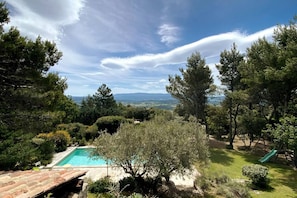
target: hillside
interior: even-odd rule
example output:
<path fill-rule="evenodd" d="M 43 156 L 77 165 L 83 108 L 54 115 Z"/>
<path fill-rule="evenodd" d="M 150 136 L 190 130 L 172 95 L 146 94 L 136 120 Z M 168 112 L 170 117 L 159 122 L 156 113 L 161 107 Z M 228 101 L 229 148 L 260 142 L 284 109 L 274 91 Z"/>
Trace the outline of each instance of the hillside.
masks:
<path fill-rule="evenodd" d="M 114 96 L 115 100 L 119 103 L 128 104 L 138 106 L 150 107 L 154 107 L 162 109 L 167 109 L 171 110 L 175 107 L 178 102 L 178 101 L 169 94 L 153 93 L 128 93 L 126 94 L 114 94 Z M 218 105 L 224 98 L 224 96 L 212 96 L 210 97 L 209 98 L 209 103 L 216 105 Z M 84 97 L 78 96 L 72 96 L 72 99 L 78 104 L 80 104 Z"/>

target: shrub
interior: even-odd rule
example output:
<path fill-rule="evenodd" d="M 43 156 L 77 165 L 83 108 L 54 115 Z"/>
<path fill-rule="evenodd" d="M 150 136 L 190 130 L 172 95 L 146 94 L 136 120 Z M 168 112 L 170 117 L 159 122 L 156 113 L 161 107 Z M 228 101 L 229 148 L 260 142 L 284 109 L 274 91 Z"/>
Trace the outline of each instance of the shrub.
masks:
<path fill-rule="evenodd" d="M 97 126 L 99 131 L 103 131 L 105 130 L 109 133 L 111 134 L 116 132 L 122 122 L 125 121 L 125 118 L 121 116 L 103 116 L 105 117 L 100 117 L 95 123 Z"/>
<path fill-rule="evenodd" d="M 57 130 L 64 130 L 68 132 L 69 132 L 70 136 L 72 137 L 74 141 L 80 141 L 83 137 L 88 126 L 86 125 L 84 125 L 80 123 L 71 123 L 67 124 L 60 124 L 56 126 Z"/>
<path fill-rule="evenodd" d="M 203 192 L 208 195 L 214 196 L 219 195 L 223 197 L 230 198 L 247 198 L 251 197 L 247 188 L 245 184 L 234 182 L 226 175 L 225 174 L 221 174 L 217 172 L 213 172 L 210 170 L 203 170 L 202 175 L 198 176 L 195 181 L 195 185 L 200 187 Z"/>
<path fill-rule="evenodd" d="M 220 195 L 227 198 L 247 198 L 251 197 L 247 188 L 244 184 L 235 182 L 228 182 L 228 183 L 221 185 L 220 186 L 217 191 L 217 195 Z"/>
<path fill-rule="evenodd" d="M 66 150 L 69 143 L 70 143 L 71 139 L 71 138 L 68 132 L 64 130 L 59 130 L 55 132 L 45 133 L 41 133 L 37 135 L 37 138 L 41 138 L 45 140 L 49 140 L 54 142 L 53 143 L 55 144 L 55 152 L 60 152 Z"/>
<path fill-rule="evenodd" d="M 138 177 L 134 178 L 130 176 L 131 177 L 126 177 L 120 180 L 119 183 L 120 191 L 127 192 L 127 193 L 136 192 L 145 194 L 151 192 L 157 192 L 157 188 L 162 184 L 162 180 L 161 177 L 148 177 L 142 178 Z"/>
<path fill-rule="evenodd" d="M 202 174 L 203 175 L 198 176 L 195 181 L 195 185 L 199 186 L 202 190 L 206 191 L 213 187 L 215 187 L 218 185 L 224 184 L 229 182 L 230 180 L 230 179 L 227 175 L 223 174 L 219 174 L 218 172 L 213 172 L 205 170 L 204 170 Z"/>
<path fill-rule="evenodd" d="M 96 124 L 94 124 L 92 125 L 87 127 L 87 128 L 84 135 L 85 140 L 87 141 L 95 139 L 99 134 L 98 132 L 98 128 Z"/>
<path fill-rule="evenodd" d="M 71 138 L 68 132 L 63 130 L 59 130 L 59 131 L 54 132 L 52 138 L 54 140 L 55 146 L 55 151 L 58 152 L 64 151 L 68 148 L 67 147 L 71 140 Z"/>
<path fill-rule="evenodd" d="M 126 109 L 125 113 L 124 111 L 124 116 L 127 118 L 131 118 L 142 121 L 147 120 L 149 120 L 151 116 L 151 113 L 154 113 L 150 111 L 152 110 L 145 108 L 147 107 L 141 107 L 127 106 Z"/>
<path fill-rule="evenodd" d="M 102 178 L 98 180 L 91 184 L 90 185 L 88 189 L 89 192 L 97 194 L 100 193 L 106 193 L 110 191 L 110 187 L 111 187 L 113 183 L 111 181 L 109 177 L 106 177 Z"/>
<path fill-rule="evenodd" d="M 37 154 L 38 158 L 41 162 L 44 166 L 45 165 L 51 162 L 53 157 L 54 149 L 55 149 L 53 141 L 48 140 L 50 139 L 36 138 L 36 137 L 32 139 L 32 143 L 36 146 L 37 146 Z"/>
<path fill-rule="evenodd" d="M 134 178 L 132 177 L 125 177 L 119 181 L 120 186 L 120 190 L 132 192 L 134 191 L 136 187 L 136 183 Z"/>
<path fill-rule="evenodd" d="M 242 169 L 242 174 L 252 180 L 252 184 L 256 186 L 256 187 L 265 188 L 268 186 L 268 182 L 269 182 L 267 177 L 268 173 L 268 168 L 264 166 L 255 164 L 257 165 L 245 165 Z"/>

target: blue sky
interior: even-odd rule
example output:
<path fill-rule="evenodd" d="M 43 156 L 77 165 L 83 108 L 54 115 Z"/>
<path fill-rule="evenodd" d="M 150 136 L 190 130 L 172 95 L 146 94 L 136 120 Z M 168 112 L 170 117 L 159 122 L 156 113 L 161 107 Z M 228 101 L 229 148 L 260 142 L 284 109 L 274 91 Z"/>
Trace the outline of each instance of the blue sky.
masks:
<path fill-rule="evenodd" d="M 94 94 L 100 85 L 104 83 L 115 93 L 134 93 L 138 92 L 151 93 L 166 93 L 165 87 L 168 83 L 168 75 L 180 74 L 178 68 L 185 67 L 186 59 L 194 52 L 199 51 L 211 69 L 215 84 L 220 85 L 215 67 L 219 60 L 220 52 L 225 49 L 229 50 L 234 41 L 237 45 L 240 51 L 244 53 L 249 46 L 259 38 L 265 37 L 271 40 L 276 25 L 287 24 L 297 13 L 297 0 L 158 0 L 17 0 L 6 0 L 11 13 L 11 21 L 10 25 L 18 27 L 22 34 L 34 40 L 39 35 L 43 38 L 56 42 L 58 49 L 63 52 L 62 60 L 50 70 L 57 73 L 61 76 L 67 78 L 68 88 L 64 94 L 75 96 L 84 96 Z"/>

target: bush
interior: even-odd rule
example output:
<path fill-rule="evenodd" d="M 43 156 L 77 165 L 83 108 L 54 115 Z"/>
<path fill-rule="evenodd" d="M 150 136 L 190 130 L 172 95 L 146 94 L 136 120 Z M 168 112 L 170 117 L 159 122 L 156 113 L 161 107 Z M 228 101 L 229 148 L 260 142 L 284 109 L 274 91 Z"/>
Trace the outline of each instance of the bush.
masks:
<path fill-rule="evenodd" d="M 43 165 L 49 164 L 52 160 L 54 152 L 55 147 L 53 141 L 47 140 L 40 138 L 33 138 L 32 141 L 37 147 L 38 148 L 37 153 L 37 155 L 39 159 Z"/>
<path fill-rule="evenodd" d="M 106 130 L 107 132 L 111 134 L 116 132 L 122 122 L 125 121 L 125 118 L 121 116 L 103 116 L 105 117 L 101 117 L 94 123 L 97 125 L 98 129 L 98 131 L 102 131 Z"/>
<path fill-rule="evenodd" d="M 113 183 L 111 181 L 109 177 L 106 177 L 102 178 L 98 180 L 91 184 L 90 185 L 88 189 L 89 192 L 97 194 L 100 193 L 106 193 L 110 191 L 110 187 L 111 187 Z"/>
<path fill-rule="evenodd" d="M 268 173 L 268 168 L 264 166 L 255 164 L 257 165 L 245 165 L 242 169 L 242 174 L 252 180 L 252 184 L 256 186 L 256 187 L 265 188 L 269 185 L 268 184 L 269 181 L 267 177 Z"/>
<path fill-rule="evenodd" d="M 37 138 L 41 138 L 45 140 L 53 141 L 53 142 L 55 145 L 55 152 L 58 152 L 65 151 L 71 140 L 71 138 L 68 132 L 64 130 L 59 130 L 55 132 L 45 133 L 41 133 L 37 135 Z"/>
<path fill-rule="evenodd" d="M 68 132 L 63 130 L 59 130 L 59 131 L 54 132 L 52 137 L 54 141 L 55 145 L 55 151 L 57 152 L 61 152 L 66 150 L 71 140 L 71 138 Z"/>
<path fill-rule="evenodd" d="M 244 184 L 233 182 L 228 182 L 228 183 L 221 185 L 220 186 L 217 191 L 217 195 L 220 195 L 227 198 L 247 198 L 251 197 L 247 188 Z"/>
<path fill-rule="evenodd" d="M 230 198 L 247 198 L 251 197 L 247 188 L 245 184 L 234 182 L 226 175 L 225 174 L 221 174 L 217 172 L 213 172 L 210 170 L 203 170 L 202 175 L 198 176 L 195 181 L 195 185 L 200 187 L 203 192 L 208 195 L 214 196 L 219 195 L 223 197 Z"/>
<path fill-rule="evenodd" d="M 84 125 L 80 123 L 71 123 L 67 124 L 60 124 L 56 126 L 57 130 L 64 130 L 68 132 L 69 132 L 69 133 L 71 137 L 75 141 L 80 141 L 83 137 L 88 126 L 86 125 Z"/>
<path fill-rule="evenodd" d="M 144 177 L 146 178 L 138 177 L 134 178 L 130 176 L 131 177 L 126 177 L 120 180 L 119 183 L 120 189 L 121 191 L 129 193 L 134 192 L 141 193 L 145 194 L 151 192 L 157 192 L 157 188 L 162 184 L 162 181 L 160 177 Z"/>
<path fill-rule="evenodd" d="M 96 138 L 96 136 L 97 138 L 99 134 L 98 132 L 98 128 L 96 124 L 94 124 L 89 126 L 88 126 L 85 132 L 84 137 L 86 141 L 92 140 Z"/>
<path fill-rule="evenodd" d="M 134 191 L 136 187 L 136 183 L 134 178 L 132 177 L 125 177 L 119 181 L 120 186 L 120 190 L 131 192 L 133 192 Z"/>
<path fill-rule="evenodd" d="M 212 172 L 205 170 L 204 170 L 202 174 L 203 175 L 198 176 L 195 181 L 195 185 L 199 186 L 202 190 L 206 191 L 212 189 L 210 188 L 215 187 L 218 185 L 224 184 L 229 182 L 230 180 L 230 179 L 227 175 L 223 174 L 219 174 L 218 172 Z"/>

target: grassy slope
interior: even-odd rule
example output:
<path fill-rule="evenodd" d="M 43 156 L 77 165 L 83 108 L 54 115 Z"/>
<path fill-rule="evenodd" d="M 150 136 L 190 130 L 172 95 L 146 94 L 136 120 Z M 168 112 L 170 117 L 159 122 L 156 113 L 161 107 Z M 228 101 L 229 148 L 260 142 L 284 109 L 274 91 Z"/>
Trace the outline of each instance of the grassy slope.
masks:
<path fill-rule="evenodd" d="M 273 189 L 269 191 L 252 191 L 251 193 L 253 197 L 264 197 L 270 198 L 275 197 L 279 198 L 284 197 L 296 197 L 297 191 L 297 171 L 294 171 L 291 167 L 287 166 L 277 163 L 269 162 L 269 163 L 262 164 L 269 168 L 269 177 L 271 181 L 270 185 Z M 223 173 L 234 179 L 248 179 L 242 175 L 241 171 L 243 166 L 249 164 L 258 163 L 259 158 L 245 152 L 236 151 L 232 150 L 220 149 L 211 149 L 211 157 L 212 163 L 210 169 L 215 172 Z"/>

